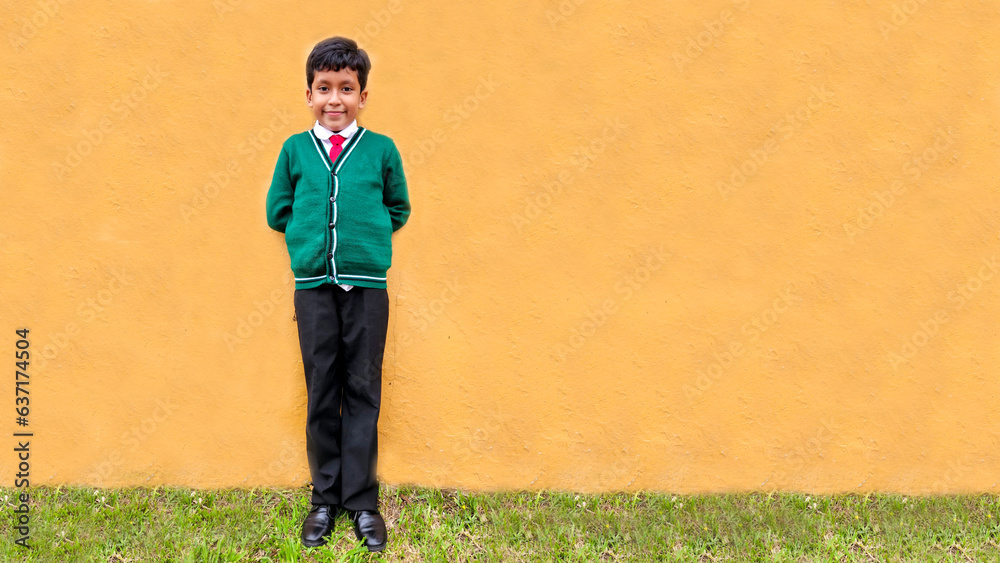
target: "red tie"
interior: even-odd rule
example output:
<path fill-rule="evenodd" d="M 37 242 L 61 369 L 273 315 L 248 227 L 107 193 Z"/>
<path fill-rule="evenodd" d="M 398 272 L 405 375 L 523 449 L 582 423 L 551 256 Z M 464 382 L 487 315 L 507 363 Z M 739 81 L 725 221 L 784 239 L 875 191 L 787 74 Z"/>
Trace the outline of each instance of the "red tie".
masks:
<path fill-rule="evenodd" d="M 342 145 L 345 140 L 345 138 L 339 135 L 334 135 L 329 138 L 332 144 L 330 151 L 331 162 L 335 162 L 342 149 Z"/>

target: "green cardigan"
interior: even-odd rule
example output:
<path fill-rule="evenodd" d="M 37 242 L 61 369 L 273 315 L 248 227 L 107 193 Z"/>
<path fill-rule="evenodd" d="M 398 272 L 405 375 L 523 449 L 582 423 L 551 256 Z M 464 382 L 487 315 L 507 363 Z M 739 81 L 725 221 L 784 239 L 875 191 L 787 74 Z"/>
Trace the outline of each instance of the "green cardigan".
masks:
<path fill-rule="evenodd" d="M 347 284 L 363 287 L 386 288 L 386 273 L 391 264 L 391 234 L 404 225 L 410 213 L 410 204 L 400 154 L 391 138 L 359 127 L 332 164 L 320 140 L 311 130 L 293 135 L 285 141 L 280 152 L 266 200 L 267 221 L 270 228 L 284 233 L 297 289 L 313 288 L 326 283 Z"/>

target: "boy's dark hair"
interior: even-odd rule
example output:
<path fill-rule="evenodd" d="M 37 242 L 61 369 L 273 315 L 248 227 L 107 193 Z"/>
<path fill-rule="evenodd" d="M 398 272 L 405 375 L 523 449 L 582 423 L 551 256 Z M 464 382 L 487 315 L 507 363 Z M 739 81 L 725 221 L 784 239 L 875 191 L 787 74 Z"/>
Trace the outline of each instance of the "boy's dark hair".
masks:
<path fill-rule="evenodd" d="M 359 84 L 361 91 L 365 90 L 371 64 L 367 53 L 358 47 L 356 41 L 346 38 L 337 36 L 326 39 L 316 44 L 306 60 L 307 87 L 311 89 L 315 73 L 329 70 L 338 71 L 346 67 L 356 71 L 358 75 Z"/>

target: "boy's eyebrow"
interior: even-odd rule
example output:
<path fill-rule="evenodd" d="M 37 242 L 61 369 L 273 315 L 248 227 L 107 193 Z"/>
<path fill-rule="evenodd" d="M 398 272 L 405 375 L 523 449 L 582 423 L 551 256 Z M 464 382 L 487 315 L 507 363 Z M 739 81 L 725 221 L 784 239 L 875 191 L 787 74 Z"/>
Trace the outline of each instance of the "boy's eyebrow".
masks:
<path fill-rule="evenodd" d="M 344 84 L 351 85 L 355 85 L 357 81 L 353 80 L 347 79 L 342 79 L 339 84 L 344 85 Z M 316 80 L 318 84 L 325 84 L 329 81 L 328 80 L 324 78 L 320 78 Z"/>

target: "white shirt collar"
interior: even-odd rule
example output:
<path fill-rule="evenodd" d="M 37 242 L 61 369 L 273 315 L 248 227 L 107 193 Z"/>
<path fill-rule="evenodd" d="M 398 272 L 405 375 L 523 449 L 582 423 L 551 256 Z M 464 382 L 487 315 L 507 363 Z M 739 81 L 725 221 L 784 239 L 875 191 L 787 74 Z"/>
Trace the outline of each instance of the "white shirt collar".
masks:
<path fill-rule="evenodd" d="M 339 132 L 334 132 L 322 126 L 317 120 L 313 129 L 314 134 L 323 141 L 329 141 L 329 139 L 332 135 L 337 134 L 345 138 L 345 140 L 350 139 L 358 129 L 356 120 L 352 121 L 352 123 Z"/>

